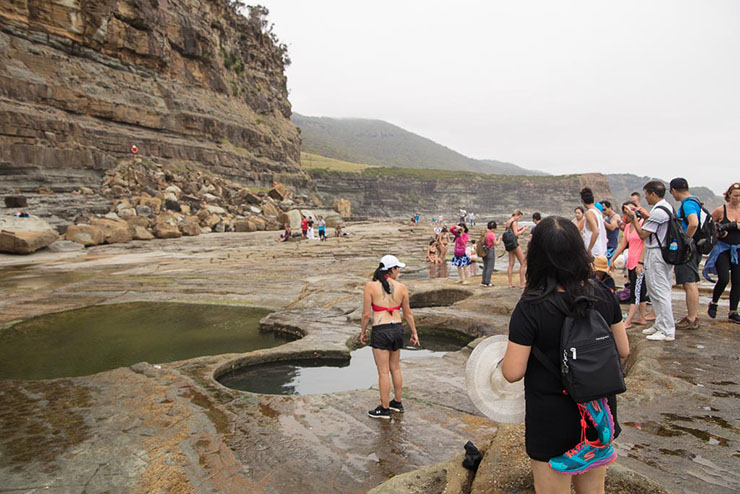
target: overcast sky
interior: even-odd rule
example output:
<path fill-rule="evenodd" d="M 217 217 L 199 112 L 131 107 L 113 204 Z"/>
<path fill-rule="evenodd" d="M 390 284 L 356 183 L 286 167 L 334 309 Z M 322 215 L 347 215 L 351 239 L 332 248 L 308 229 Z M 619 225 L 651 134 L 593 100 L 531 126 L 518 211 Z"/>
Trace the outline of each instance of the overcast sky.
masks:
<path fill-rule="evenodd" d="M 678 175 L 721 192 L 740 175 L 740 0 L 539 1 L 430 1 L 264 0 L 279 39 L 288 44 L 292 64 L 287 71 L 291 102 L 295 112 L 313 116 L 374 118 L 388 121 L 474 158 L 496 159 L 556 174 L 586 172 L 632 173 L 669 179 Z"/>

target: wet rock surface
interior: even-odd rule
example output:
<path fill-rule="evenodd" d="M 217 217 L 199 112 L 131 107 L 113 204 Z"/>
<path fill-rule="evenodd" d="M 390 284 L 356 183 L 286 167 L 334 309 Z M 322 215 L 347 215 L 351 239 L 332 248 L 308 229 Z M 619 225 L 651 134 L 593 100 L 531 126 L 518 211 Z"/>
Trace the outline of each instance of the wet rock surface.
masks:
<path fill-rule="evenodd" d="M 387 223 L 358 223 L 345 228 L 350 237 L 317 241 L 275 243 L 275 232 L 229 233 L 94 246 L 83 251 L 41 252 L 22 257 L 0 255 L 0 328 L 35 315 L 94 304 L 148 300 L 256 306 L 276 310 L 262 322 L 264 330 L 288 332 L 303 338 L 278 347 L 253 352 L 202 357 L 168 364 L 143 363 L 86 377 L 40 381 L 0 380 L 0 476 L 3 488 L 22 491 L 45 487 L 51 492 L 143 491 L 246 492 L 437 492 L 532 492 L 521 427 L 499 426 L 478 414 L 464 388 L 464 366 L 471 347 L 439 357 L 403 360 L 405 413 L 388 422 L 369 419 L 365 412 L 377 404 L 377 387 L 331 394 L 300 396 L 263 395 L 229 389 L 219 384 L 214 377 L 236 367 L 272 361 L 327 356 L 347 358 L 358 339 L 362 288 L 383 254 L 393 253 L 409 264 L 409 271 L 422 270 L 426 230 Z M 671 344 L 644 341 L 639 329 L 629 329 L 632 351 L 628 366 L 628 392 L 619 396 L 622 434 L 616 442 L 621 458 L 609 471 L 608 492 L 735 492 L 739 487 L 740 437 L 738 433 L 737 326 L 703 317 L 701 331 L 680 334 Z M 505 288 L 505 274 L 496 272 L 493 288 L 480 288 L 476 279 L 464 286 L 448 280 L 407 280 L 411 292 L 436 304 L 414 309 L 422 339 L 424 328 L 460 331 L 475 337 L 508 332 L 508 316 L 521 292 Z M 476 476 L 461 469 L 463 445 L 470 439 L 486 453 Z"/>

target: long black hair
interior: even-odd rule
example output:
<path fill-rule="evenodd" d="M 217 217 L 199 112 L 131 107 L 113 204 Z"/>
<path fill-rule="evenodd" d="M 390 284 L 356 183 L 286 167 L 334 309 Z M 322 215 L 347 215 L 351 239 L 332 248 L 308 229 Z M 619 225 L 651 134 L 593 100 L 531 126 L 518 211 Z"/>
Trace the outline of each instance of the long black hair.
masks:
<path fill-rule="evenodd" d="M 533 301 L 540 301 L 556 292 L 559 286 L 563 287 L 569 299 L 569 304 L 577 315 L 584 316 L 587 304 L 572 305 L 575 299 L 582 296 L 593 299 L 593 290 L 589 280 L 592 274 L 591 264 L 592 260 L 588 254 L 578 229 L 570 220 L 557 216 L 548 216 L 540 222 L 533 233 L 528 247 L 527 258 L 526 286 L 523 297 Z"/>
<path fill-rule="evenodd" d="M 387 279 L 387 276 L 390 270 L 386 270 L 383 263 L 381 262 L 378 267 L 374 272 L 372 280 L 374 281 L 378 281 L 382 284 L 383 289 L 386 293 L 391 294 L 391 290 L 390 285 Z"/>

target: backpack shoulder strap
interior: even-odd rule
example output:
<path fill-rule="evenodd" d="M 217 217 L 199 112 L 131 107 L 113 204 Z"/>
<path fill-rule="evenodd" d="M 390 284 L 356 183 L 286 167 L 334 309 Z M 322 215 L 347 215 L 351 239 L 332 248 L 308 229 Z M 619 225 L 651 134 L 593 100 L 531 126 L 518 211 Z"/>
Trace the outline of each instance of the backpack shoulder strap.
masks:
<path fill-rule="evenodd" d="M 666 212 L 669 216 L 669 220 L 668 221 L 670 222 L 672 218 L 675 218 L 675 213 L 670 209 L 664 206 L 657 206 L 657 208 L 662 210 Z M 659 247 L 662 249 L 663 247 L 661 242 L 660 239 L 656 233 L 652 233 L 652 234 L 658 243 Z"/>
<path fill-rule="evenodd" d="M 561 373 L 553 362 L 537 347 L 533 345 L 531 348 L 531 352 L 540 363 L 550 372 L 560 379 L 561 379 Z"/>

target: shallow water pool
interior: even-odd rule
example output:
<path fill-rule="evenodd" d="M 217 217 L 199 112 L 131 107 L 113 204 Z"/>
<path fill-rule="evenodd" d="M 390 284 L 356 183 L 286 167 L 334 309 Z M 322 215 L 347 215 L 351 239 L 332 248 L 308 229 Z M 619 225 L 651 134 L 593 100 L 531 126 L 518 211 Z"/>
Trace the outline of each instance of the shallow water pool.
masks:
<path fill-rule="evenodd" d="M 181 360 L 199 356 L 252 351 L 257 349 L 273 347 L 291 340 L 287 337 L 259 331 L 259 320 L 268 314 L 266 310 L 231 306 L 141 302 L 87 307 L 32 318 L 0 331 L 0 379 L 44 379 L 88 375 L 144 361 L 154 364 Z"/>
<path fill-rule="evenodd" d="M 264 394 L 303 395 L 319 394 L 369 388 L 377 383 L 377 373 L 371 347 L 365 346 L 350 352 L 350 360 L 320 358 L 261 364 L 242 368 L 218 377 L 218 381 L 229 388 Z M 404 340 L 407 344 L 401 351 L 401 360 L 428 357 L 442 357 L 448 352 L 459 350 L 473 338 L 462 335 L 446 336 L 438 334 L 425 334 L 419 329 L 421 347 L 413 347 L 408 342 L 408 334 Z"/>

